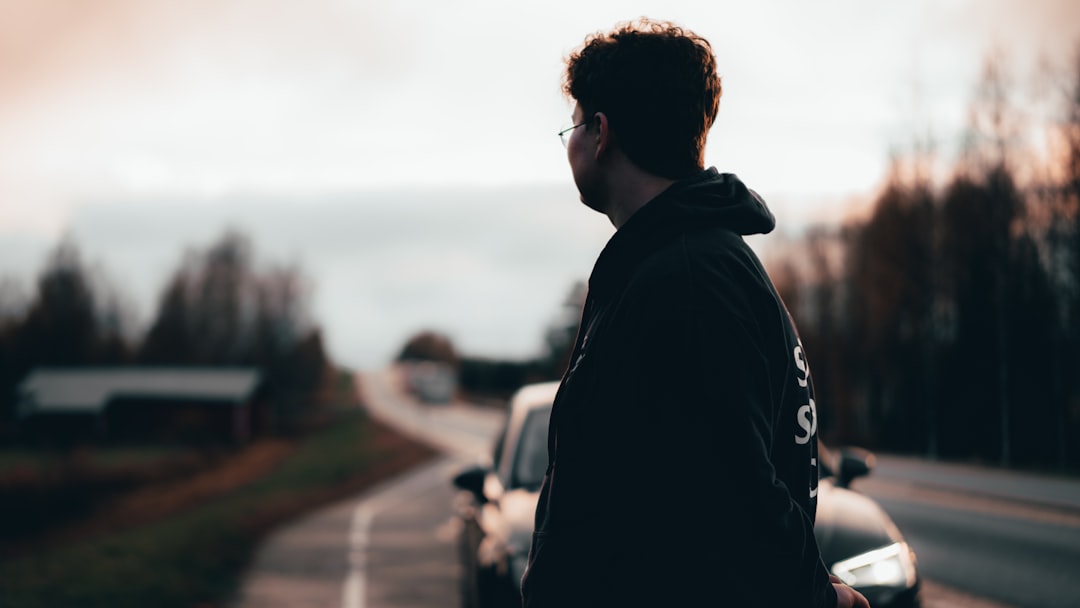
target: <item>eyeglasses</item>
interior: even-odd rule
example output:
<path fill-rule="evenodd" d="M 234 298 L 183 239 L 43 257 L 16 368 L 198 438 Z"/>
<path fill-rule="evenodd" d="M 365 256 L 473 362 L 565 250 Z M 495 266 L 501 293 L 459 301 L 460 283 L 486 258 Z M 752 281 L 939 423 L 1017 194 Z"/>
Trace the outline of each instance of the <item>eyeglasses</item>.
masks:
<path fill-rule="evenodd" d="M 558 133 L 558 135 L 563 144 L 564 148 L 568 146 L 568 141 L 573 131 L 573 130 L 586 124 L 587 124 L 587 121 L 565 128 Z"/>

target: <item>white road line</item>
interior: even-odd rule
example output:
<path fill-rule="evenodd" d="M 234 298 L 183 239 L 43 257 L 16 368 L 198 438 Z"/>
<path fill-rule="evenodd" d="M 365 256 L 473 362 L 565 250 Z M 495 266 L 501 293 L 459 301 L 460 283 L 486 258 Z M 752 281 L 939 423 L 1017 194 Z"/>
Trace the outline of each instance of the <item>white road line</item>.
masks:
<path fill-rule="evenodd" d="M 489 453 L 489 436 L 493 437 L 499 423 L 501 414 L 485 412 L 478 414 L 466 408 L 443 407 L 433 413 L 402 398 L 393 388 L 392 369 L 364 375 L 360 383 L 362 390 L 366 392 L 365 402 L 371 414 L 395 426 L 398 430 L 435 445 L 451 455 L 418 472 L 393 481 L 383 490 L 374 492 L 370 498 L 361 501 L 353 512 L 349 532 L 348 555 L 349 571 L 343 584 L 342 608 L 363 608 L 367 606 L 369 554 L 372 524 L 376 516 L 431 486 L 432 476 L 438 475 L 441 482 L 448 483 L 447 472 L 469 462 L 480 460 Z M 470 424 L 455 420 L 463 413 L 471 418 Z"/>
<path fill-rule="evenodd" d="M 409 488 L 410 482 L 419 476 L 409 476 L 371 498 L 361 501 L 354 510 L 349 531 L 349 540 L 347 557 L 349 565 L 349 571 L 344 584 L 342 608 L 362 608 L 366 607 L 367 587 L 368 553 L 370 546 L 372 521 L 380 512 L 402 501 L 410 495 Z"/>
<path fill-rule="evenodd" d="M 373 520 L 381 513 L 415 498 L 432 487 L 434 483 L 447 483 L 447 472 L 460 466 L 460 462 L 450 458 L 442 458 L 414 473 L 392 481 L 383 490 L 378 490 L 369 498 L 360 501 L 353 512 L 348 537 L 347 557 L 349 570 L 344 582 L 342 597 L 342 608 L 363 608 L 367 605 L 368 557 L 371 544 L 371 532 Z"/>
<path fill-rule="evenodd" d="M 364 608 L 366 599 L 366 555 L 369 537 L 371 522 L 377 510 L 366 502 L 362 502 L 354 511 L 350 528 L 348 557 L 349 567 L 349 573 L 346 578 L 343 593 L 342 608 Z"/>

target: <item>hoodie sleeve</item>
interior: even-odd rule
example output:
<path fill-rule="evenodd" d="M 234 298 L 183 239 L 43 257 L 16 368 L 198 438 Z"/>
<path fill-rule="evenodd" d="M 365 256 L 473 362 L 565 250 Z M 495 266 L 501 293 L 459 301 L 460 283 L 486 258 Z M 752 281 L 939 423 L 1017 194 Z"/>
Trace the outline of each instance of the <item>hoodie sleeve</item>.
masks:
<path fill-rule="evenodd" d="M 733 563 L 751 605 L 776 606 L 810 606 L 828 608 L 835 606 L 836 596 L 821 558 L 813 530 L 817 486 L 815 416 L 808 368 L 797 352 L 798 340 L 787 313 L 752 254 L 745 258 L 735 256 L 731 265 L 689 267 L 691 289 L 680 323 L 686 356 L 682 364 L 684 393 L 678 402 L 689 409 L 682 414 L 701 424 L 703 441 L 710 445 L 708 456 L 725 470 L 725 485 L 731 489 L 715 506 L 718 521 L 733 523 L 725 533 L 727 549 L 745 558 Z"/>

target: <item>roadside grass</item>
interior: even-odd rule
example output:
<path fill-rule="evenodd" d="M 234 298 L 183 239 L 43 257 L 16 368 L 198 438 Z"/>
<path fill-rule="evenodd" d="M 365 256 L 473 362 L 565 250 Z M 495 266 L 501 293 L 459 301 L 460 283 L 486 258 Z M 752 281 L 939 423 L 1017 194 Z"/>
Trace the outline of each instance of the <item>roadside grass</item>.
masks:
<path fill-rule="evenodd" d="M 190 452 L 190 448 L 174 446 L 125 446 L 111 448 L 107 450 L 86 450 L 76 456 L 85 461 L 82 465 L 97 471 L 106 472 L 114 469 L 127 470 L 134 467 L 153 467 L 162 462 L 167 462 Z M 56 451 L 45 451 L 26 448 L 0 450 L 0 478 L 17 476 L 23 472 L 45 475 L 68 466 L 71 459 L 71 455 Z"/>
<path fill-rule="evenodd" d="M 375 482 L 432 457 L 432 449 L 416 444 L 368 418 L 362 410 L 355 409 L 337 414 L 333 423 L 297 439 L 293 452 L 264 477 L 157 521 L 106 533 L 42 552 L 0 562 L 0 607 L 99 607 L 209 608 L 227 603 L 260 540 L 275 526 L 319 506 L 353 494 Z"/>

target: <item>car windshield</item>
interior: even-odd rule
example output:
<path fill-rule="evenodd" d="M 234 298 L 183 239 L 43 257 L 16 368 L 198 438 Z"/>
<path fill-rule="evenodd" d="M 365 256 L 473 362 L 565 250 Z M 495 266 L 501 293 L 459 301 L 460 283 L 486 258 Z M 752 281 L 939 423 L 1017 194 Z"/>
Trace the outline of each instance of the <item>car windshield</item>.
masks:
<path fill-rule="evenodd" d="M 513 469 L 514 482 L 516 486 L 532 489 L 540 488 L 548 463 L 548 446 L 547 441 L 551 406 L 534 409 L 529 412 L 523 425 Z"/>

